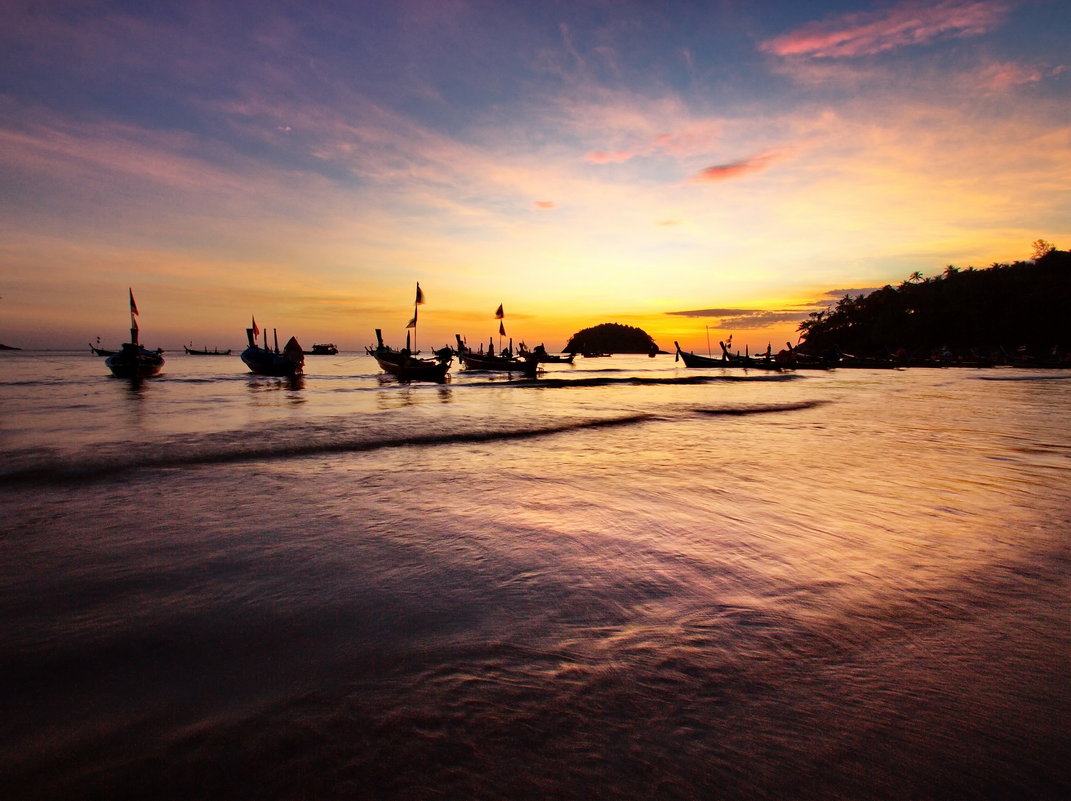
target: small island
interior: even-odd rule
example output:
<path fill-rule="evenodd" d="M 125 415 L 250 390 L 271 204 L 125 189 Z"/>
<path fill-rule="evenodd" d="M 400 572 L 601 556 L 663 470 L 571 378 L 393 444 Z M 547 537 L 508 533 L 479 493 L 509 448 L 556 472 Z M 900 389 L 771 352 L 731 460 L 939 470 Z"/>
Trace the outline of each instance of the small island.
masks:
<path fill-rule="evenodd" d="M 571 336 L 562 352 L 569 353 L 592 354 L 651 354 L 660 351 L 652 337 L 640 328 L 616 323 L 605 323 L 581 330 Z"/>

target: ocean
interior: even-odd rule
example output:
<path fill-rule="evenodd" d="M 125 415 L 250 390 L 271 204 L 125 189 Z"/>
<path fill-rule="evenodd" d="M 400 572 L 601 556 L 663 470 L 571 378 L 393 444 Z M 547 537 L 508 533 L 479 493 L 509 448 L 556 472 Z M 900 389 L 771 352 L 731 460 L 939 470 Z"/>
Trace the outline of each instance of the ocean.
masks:
<path fill-rule="evenodd" d="M 0 797 L 14 799 L 1059 799 L 1071 798 L 1071 426 L 1071 371 L 988 369 L 839 370 L 773 374 L 737 369 L 689 370 L 669 356 L 581 359 L 526 381 L 453 370 L 447 384 L 398 384 L 362 352 L 307 357 L 305 377 L 293 381 L 251 376 L 237 358 L 168 354 L 163 375 L 136 385 L 110 377 L 102 360 L 82 352 L 0 352 L 0 694 Z"/>

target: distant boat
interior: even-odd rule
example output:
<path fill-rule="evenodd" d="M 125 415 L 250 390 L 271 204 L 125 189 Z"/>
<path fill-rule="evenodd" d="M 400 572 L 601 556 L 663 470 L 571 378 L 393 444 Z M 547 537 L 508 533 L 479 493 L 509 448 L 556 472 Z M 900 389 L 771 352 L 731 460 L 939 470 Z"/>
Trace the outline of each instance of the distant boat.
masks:
<path fill-rule="evenodd" d="M 303 373 L 304 353 L 296 338 L 291 337 L 281 352 L 278 347 L 277 329 L 275 332 L 275 350 L 267 348 L 267 331 L 264 332 L 264 347 L 258 346 L 256 338 L 260 330 L 253 319 L 253 327 L 246 329 L 248 346 L 239 357 L 254 374 L 279 377 L 291 377 Z"/>
<path fill-rule="evenodd" d="M 334 355 L 338 353 L 338 349 L 334 343 L 326 343 L 324 344 L 314 344 L 311 349 L 310 354 L 313 355 Z"/>
<path fill-rule="evenodd" d="M 158 374 L 165 363 L 161 350 L 150 351 L 139 344 L 139 329 L 135 318 L 139 313 L 130 288 L 129 297 L 131 324 L 131 342 L 123 344 L 120 350 L 106 357 L 105 363 L 115 377 L 131 379 L 147 378 Z"/>
<path fill-rule="evenodd" d="M 231 349 L 227 349 L 221 352 L 217 347 L 210 351 L 206 347 L 202 349 L 194 349 L 188 346 L 184 346 L 185 353 L 189 355 L 225 356 L 231 354 Z"/>

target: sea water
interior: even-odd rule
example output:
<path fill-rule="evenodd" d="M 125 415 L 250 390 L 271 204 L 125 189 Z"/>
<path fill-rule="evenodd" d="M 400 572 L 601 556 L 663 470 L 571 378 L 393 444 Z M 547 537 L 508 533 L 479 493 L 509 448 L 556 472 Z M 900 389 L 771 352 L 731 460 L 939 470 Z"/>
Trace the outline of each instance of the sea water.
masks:
<path fill-rule="evenodd" d="M 307 358 L 306 376 L 295 380 L 251 377 L 236 357 L 168 355 L 163 376 L 136 384 L 110 378 L 102 360 L 78 353 L 0 353 L 0 656 L 3 701 L 0 797 L 16 799 L 545 799 L 870 799 L 1065 798 L 1071 795 L 1069 552 L 1071 517 L 1071 372 L 1000 369 L 839 370 L 777 374 L 736 369 L 688 370 L 668 356 L 600 358 L 553 366 L 535 380 L 454 370 L 446 384 L 398 384 L 363 353 Z"/>

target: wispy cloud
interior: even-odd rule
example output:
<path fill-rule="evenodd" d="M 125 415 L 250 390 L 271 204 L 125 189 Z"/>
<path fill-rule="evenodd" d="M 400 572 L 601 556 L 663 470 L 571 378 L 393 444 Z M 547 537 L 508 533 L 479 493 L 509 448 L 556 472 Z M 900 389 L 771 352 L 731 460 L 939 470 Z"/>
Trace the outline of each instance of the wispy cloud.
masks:
<path fill-rule="evenodd" d="M 694 128 L 673 133 L 660 133 L 637 142 L 629 147 L 613 150 L 596 150 L 588 153 L 584 159 L 590 163 L 598 164 L 621 163 L 635 158 L 663 154 L 679 158 L 683 158 L 709 152 L 715 145 L 721 132 L 719 125 L 700 125 Z"/>
<path fill-rule="evenodd" d="M 755 309 L 715 308 L 684 311 L 665 312 L 668 315 L 695 318 L 709 318 L 717 321 L 717 328 L 721 330 L 756 330 L 799 321 L 806 318 L 808 312 L 799 310 L 773 310 Z"/>
<path fill-rule="evenodd" d="M 1009 9 L 1006 3 L 987 0 L 947 0 L 933 4 L 911 0 L 878 11 L 847 14 L 833 19 L 813 22 L 788 33 L 763 42 L 760 46 L 763 51 L 782 57 L 848 58 L 875 54 L 906 46 L 926 44 L 940 39 L 981 35 L 997 28 L 1004 21 Z"/>
<path fill-rule="evenodd" d="M 742 160 L 708 167 L 688 179 L 688 183 L 695 184 L 711 183 L 735 178 L 764 169 L 781 156 L 780 152 L 774 151 L 767 151 Z"/>
<path fill-rule="evenodd" d="M 534 208 L 542 210 L 547 210 L 556 208 L 557 204 L 553 201 L 534 201 Z"/>
<path fill-rule="evenodd" d="M 1055 67 L 1025 64 L 1013 62 L 994 63 L 985 69 L 978 78 L 978 83 L 992 92 L 1002 92 L 1020 86 L 1038 83 L 1061 74 L 1066 71 L 1066 66 L 1060 65 Z"/>

